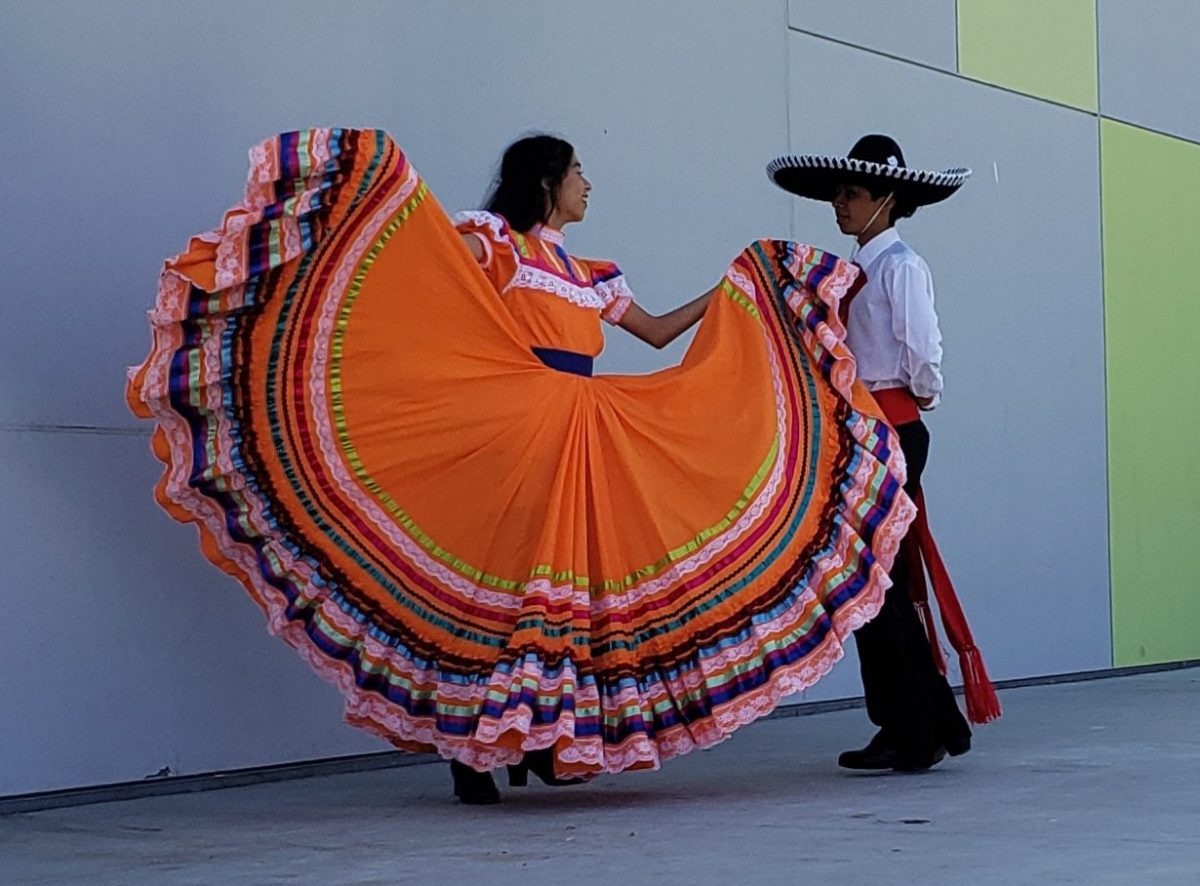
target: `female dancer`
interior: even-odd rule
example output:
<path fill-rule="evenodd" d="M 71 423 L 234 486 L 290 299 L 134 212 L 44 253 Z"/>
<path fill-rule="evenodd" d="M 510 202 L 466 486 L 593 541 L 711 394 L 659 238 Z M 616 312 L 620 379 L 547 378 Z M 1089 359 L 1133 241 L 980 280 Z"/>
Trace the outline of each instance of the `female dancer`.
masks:
<path fill-rule="evenodd" d="M 913 515 L 895 437 L 855 378 L 836 307 L 858 282 L 858 269 L 818 250 L 788 242 L 760 241 L 739 254 L 714 290 L 659 318 L 638 308 L 617 265 L 570 255 L 561 228 L 584 217 L 590 187 L 569 144 L 550 139 L 523 140 L 507 152 L 489 212 L 463 215 L 453 226 L 394 141 L 377 130 L 317 129 L 279 135 L 254 149 L 246 200 L 163 269 L 149 359 L 129 375 L 129 404 L 157 424 L 153 449 L 167 466 L 157 496 L 174 517 L 200 524 L 204 553 L 242 581 L 278 633 L 346 696 L 346 719 L 404 749 L 438 752 L 456 765 L 460 800 L 495 802 L 489 770 L 507 764 L 555 781 L 658 765 L 673 756 L 717 743 L 824 674 L 841 655 L 843 641 L 879 610 L 897 545 Z M 605 319 L 660 347 L 704 316 L 681 364 L 645 376 L 590 376 Z"/>
<path fill-rule="evenodd" d="M 661 349 L 699 321 L 715 288 L 662 317 L 652 315 L 633 302 L 611 265 L 578 259 L 565 253 L 563 229 L 568 224 L 584 221 L 591 187 L 572 144 L 556 137 L 545 134 L 524 137 L 505 150 L 499 173 L 485 211 L 460 213 L 455 220 L 466 245 L 526 332 L 533 354 L 550 368 L 591 377 L 593 360 L 603 346 L 597 315 Z M 455 794 L 465 804 L 489 804 L 500 800 L 491 773 L 481 773 L 460 762 L 451 761 Z M 581 781 L 555 777 L 551 756 L 545 750 L 526 753 L 519 765 L 507 767 L 510 785 L 524 785 L 530 770 L 545 783 L 560 786 Z M 538 279 L 535 262 L 525 261 L 527 284 L 515 289 L 509 286 L 522 262 L 513 234 L 520 235 L 528 253 L 554 270 Z M 591 284 L 595 305 L 561 298 L 557 291 L 565 284 Z"/>

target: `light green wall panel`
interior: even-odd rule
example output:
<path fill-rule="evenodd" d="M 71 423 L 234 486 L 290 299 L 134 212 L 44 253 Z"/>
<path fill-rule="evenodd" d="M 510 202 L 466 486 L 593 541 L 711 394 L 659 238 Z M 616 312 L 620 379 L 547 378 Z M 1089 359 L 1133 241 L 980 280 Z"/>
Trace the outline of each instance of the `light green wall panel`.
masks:
<path fill-rule="evenodd" d="M 1098 104 L 1096 0 L 958 0 L 959 73 L 973 78 L 1089 111 L 1096 111 Z"/>
<path fill-rule="evenodd" d="M 1194 560 L 1200 548 L 1200 393 L 1200 277 L 1196 272 L 1196 207 L 1200 205 L 1200 146 L 1107 120 L 1101 123 L 1104 272 L 1105 287 L 1114 664 L 1121 666 L 1200 658 L 1200 575 Z M 1102 515 L 1078 514 L 1075 519 L 1102 519 Z M 1064 221 L 1069 222 L 1069 207 L 1064 207 Z"/>

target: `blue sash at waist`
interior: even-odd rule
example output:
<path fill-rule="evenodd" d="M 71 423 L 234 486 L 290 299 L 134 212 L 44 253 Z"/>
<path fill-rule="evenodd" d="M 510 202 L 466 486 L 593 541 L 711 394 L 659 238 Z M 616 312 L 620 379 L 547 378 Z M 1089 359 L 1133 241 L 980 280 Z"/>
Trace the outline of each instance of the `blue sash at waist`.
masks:
<path fill-rule="evenodd" d="M 536 357 L 547 366 L 558 371 L 589 377 L 593 376 L 593 358 L 583 354 L 558 349 L 533 347 L 532 351 Z"/>

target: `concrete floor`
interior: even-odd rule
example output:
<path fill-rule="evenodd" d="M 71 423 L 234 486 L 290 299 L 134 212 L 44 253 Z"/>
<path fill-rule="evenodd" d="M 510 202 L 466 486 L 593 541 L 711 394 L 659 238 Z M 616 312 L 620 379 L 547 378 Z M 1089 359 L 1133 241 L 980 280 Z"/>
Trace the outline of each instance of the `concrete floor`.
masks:
<path fill-rule="evenodd" d="M 839 749 L 865 741 L 870 732 L 861 709 L 756 723 L 718 749 L 671 762 L 661 772 L 608 777 L 578 788 L 507 790 L 499 807 L 461 807 L 450 799 L 448 769 L 436 764 L 0 817 L 0 884 L 431 884 L 721 884 L 916 884 L 920 886 L 1200 884 L 1200 669 L 1003 691 L 1006 717 L 977 733 L 975 750 L 922 775 L 856 774 L 839 771 L 833 762 Z"/>

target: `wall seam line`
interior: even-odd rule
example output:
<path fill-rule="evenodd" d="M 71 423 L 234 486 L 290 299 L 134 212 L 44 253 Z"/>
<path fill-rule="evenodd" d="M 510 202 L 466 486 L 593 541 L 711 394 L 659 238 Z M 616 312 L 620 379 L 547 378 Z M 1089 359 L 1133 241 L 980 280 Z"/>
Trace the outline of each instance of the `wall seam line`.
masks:
<path fill-rule="evenodd" d="M 1104 201 L 1105 187 L 1103 140 L 1104 120 L 1101 98 L 1100 0 L 1095 0 L 1095 73 L 1096 77 L 1098 192 L 1100 249 L 1101 262 L 1100 293 L 1102 348 L 1104 356 L 1103 391 L 1105 482 L 1106 489 L 1105 504 L 1106 534 L 1108 554 L 1108 583 L 1110 658 L 1111 666 L 1116 667 L 1116 610 L 1114 570 L 1112 455 L 1111 448 L 1110 401 L 1109 397 L 1110 367 L 1107 314 L 1107 268 L 1108 260 L 1105 236 Z"/>
<path fill-rule="evenodd" d="M 786 138 L 787 149 L 788 153 L 796 153 L 796 148 L 792 140 L 791 101 L 791 76 L 792 72 L 791 59 L 791 41 L 790 0 L 783 0 L 782 7 L 785 30 L 784 39 L 785 108 Z M 788 199 L 788 223 L 789 239 L 793 241 L 797 240 L 796 207 L 796 200 Z"/>
<path fill-rule="evenodd" d="M 152 434 L 148 428 L 125 428 L 95 425 L 43 423 L 0 422 L 0 433 L 25 433 L 137 437 L 148 437 Z"/>
<path fill-rule="evenodd" d="M 954 12 L 955 20 L 955 74 L 962 77 L 961 56 L 961 23 L 960 25 L 961 12 L 960 5 L 963 0 L 955 0 Z"/>
<path fill-rule="evenodd" d="M 962 80 L 969 83 L 996 90 L 1035 102 L 1092 117 L 1098 117 L 1186 143 L 1200 145 L 1200 139 L 1194 139 L 1147 125 L 1134 122 L 1121 117 L 1101 114 L 1098 100 L 1096 110 L 1082 108 L 1052 99 L 1017 90 L 1007 86 L 983 80 L 964 74 L 860 44 L 847 40 L 793 26 L 789 23 L 789 31 L 830 43 L 857 50 L 931 72 Z"/>

